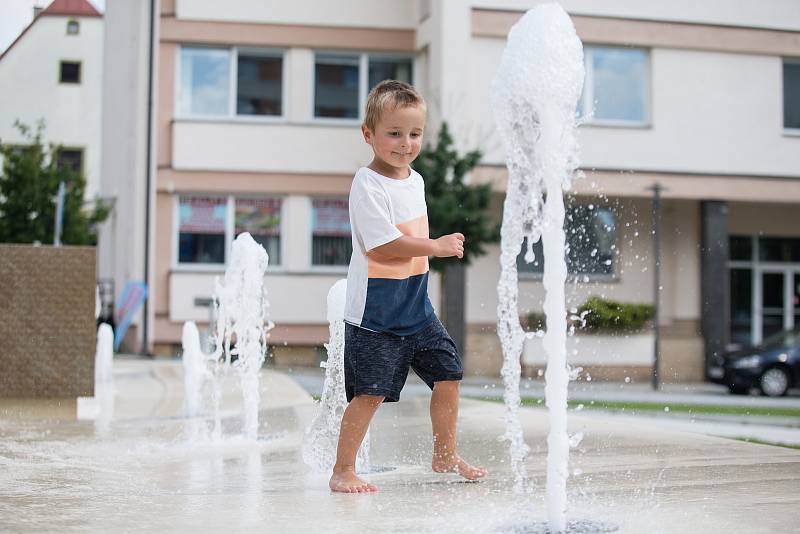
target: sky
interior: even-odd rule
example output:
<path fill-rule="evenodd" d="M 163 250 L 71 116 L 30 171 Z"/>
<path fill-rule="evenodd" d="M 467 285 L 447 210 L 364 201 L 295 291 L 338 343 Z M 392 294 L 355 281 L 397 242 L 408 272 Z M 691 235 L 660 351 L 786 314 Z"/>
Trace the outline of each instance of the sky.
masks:
<path fill-rule="evenodd" d="M 0 53 L 4 52 L 7 48 L 27 26 L 31 22 L 33 15 L 33 6 L 45 7 L 50 4 L 50 0 L 0 0 Z M 103 12 L 106 0 L 89 0 L 99 11 Z"/>

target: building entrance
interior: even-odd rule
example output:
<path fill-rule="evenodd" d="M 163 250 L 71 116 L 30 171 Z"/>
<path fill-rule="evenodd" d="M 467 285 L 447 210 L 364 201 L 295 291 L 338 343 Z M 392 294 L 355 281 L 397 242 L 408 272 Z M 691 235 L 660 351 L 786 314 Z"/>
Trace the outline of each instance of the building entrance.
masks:
<path fill-rule="evenodd" d="M 768 337 L 784 330 L 800 327 L 800 239 L 786 238 L 742 237 L 731 237 L 730 286 L 731 291 L 730 340 L 733 346 L 742 346 L 760 343 Z"/>

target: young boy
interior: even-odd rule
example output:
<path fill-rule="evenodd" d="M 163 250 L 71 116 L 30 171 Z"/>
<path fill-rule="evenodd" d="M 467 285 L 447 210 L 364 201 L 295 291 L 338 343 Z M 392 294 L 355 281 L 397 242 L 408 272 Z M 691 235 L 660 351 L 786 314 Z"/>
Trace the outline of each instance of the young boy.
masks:
<path fill-rule="evenodd" d="M 456 448 L 456 426 L 462 365 L 454 343 L 436 316 L 427 295 L 428 256 L 463 258 L 464 235 L 456 233 L 429 240 L 423 178 L 409 166 L 420 153 L 426 117 L 426 104 L 414 88 L 403 82 L 388 80 L 378 84 L 369 94 L 362 131 L 365 140 L 373 149 L 374 157 L 369 166 L 359 169 L 354 178 L 349 199 L 353 249 L 348 275 L 345 315 L 345 382 L 348 405 L 342 420 L 336 460 L 329 486 L 332 491 L 354 493 L 378 491 L 376 487 L 357 477 L 355 471 L 356 454 L 374 414 L 381 402 L 397 402 L 411 367 L 433 391 L 430 407 L 434 444 L 432 468 L 436 472 L 454 472 L 471 481 L 486 476 L 487 470 L 467 464 L 458 454 Z"/>

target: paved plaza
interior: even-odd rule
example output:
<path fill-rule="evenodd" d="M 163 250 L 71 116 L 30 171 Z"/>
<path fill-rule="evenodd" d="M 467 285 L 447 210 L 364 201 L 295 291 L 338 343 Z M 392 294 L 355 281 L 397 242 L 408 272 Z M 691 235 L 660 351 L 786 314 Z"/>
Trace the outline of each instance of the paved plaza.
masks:
<path fill-rule="evenodd" d="M 543 532 L 547 413 L 538 407 L 520 410 L 526 439 L 532 450 L 527 463 L 533 488 L 529 494 L 515 494 L 506 443 L 498 439 L 505 431 L 503 404 L 471 400 L 462 401 L 459 442 L 463 456 L 487 466 L 491 475 L 480 483 L 464 483 L 454 475 L 438 475 L 429 471 L 431 441 L 426 396 L 412 394 L 380 409 L 371 429 L 370 481 L 381 488 L 376 495 L 333 495 L 327 488 L 327 474 L 314 473 L 303 463 L 300 447 L 304 432 L 317 410 L 311 395 L 287 374 L 267 369 L 262 375 L 261 429 L 257 443 L 237 437 L 241 427 L 235 383 L 226 384 L 223 400 L 223 439 L 217 442 L 192 440 L 188 437 L 202 420 L 184 418 L 182 366 L 174 361 L 122 360 L 115 362 L 115 397 L 80 408 L 93 419 L 76 419 L 76 402 L 4 401 L 0 405 L 0 531 L 17 532 L 166 532 Z M 666 429 L 657 420 L 647 423 L 587 413 L 570 414 L 570 432 L 585 434 L 570 456 L 568 520 L 608 530 L 633 533 L 754 532 L 790 532 L 798 529 L 800 451 Z"/>

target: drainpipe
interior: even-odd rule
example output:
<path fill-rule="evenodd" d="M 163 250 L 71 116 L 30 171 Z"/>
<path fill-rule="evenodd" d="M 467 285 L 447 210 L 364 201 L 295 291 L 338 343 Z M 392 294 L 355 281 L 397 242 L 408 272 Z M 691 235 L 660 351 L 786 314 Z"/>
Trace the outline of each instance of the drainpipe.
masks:
<path fill-rule="evenodd" d="M 150 303 L 153 293 L 150 283 L 150 237 L 152 170 L 152 148 L 153 96 L 154 62 L 156 11 L 156 0 L 150 0 L 149 56 L 148 69 L 148 95 L 147 118 L 146 165 L 146 191 L 145 214 L 145 237 L 144 260 L 144 280 L 148 290 L 148 294 L 143 303 L 143 339 L 140 354 L 149 356 L 149 315 Z"/>

